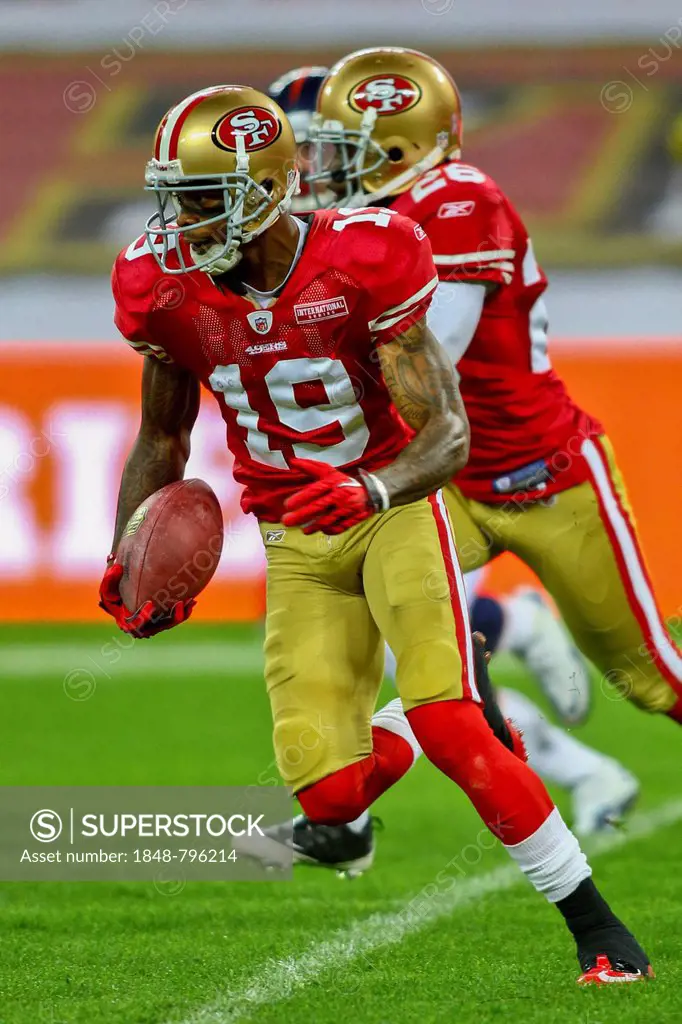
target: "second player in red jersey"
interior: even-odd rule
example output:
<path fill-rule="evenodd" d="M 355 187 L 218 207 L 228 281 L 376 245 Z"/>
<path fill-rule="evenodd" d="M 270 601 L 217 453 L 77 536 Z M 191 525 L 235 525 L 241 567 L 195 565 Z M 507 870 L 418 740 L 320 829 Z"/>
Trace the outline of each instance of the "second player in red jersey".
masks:
<path fill-rule="evenodd" d="M 522 250 L 524 263 L 531 244 L 516 212 L 510 213 L 519 229 L 519 241 L 508 231 L 514 250 L 500 251 L 489 237 L 487 247 L 481 243 L 486 218 L 471 216 L 484 208 L 500 230 L 496 211 L 512 210 L 508 200 L 481 170 L 454 160 L 419 175 L 411 190 L 388 200 L 398 209 L 403 201 L 439 194 L 439 204 L 422 210 L 424 224 L 433 244 L 446 256 L 435 257 L 445 265 L 444 277 L 427 314 L 429 321 L 437 319 L 436 336 L 442 334 L 464 363 L 470 350 L 462 350 L 462 338 L 451 338 L 458 316 L 475 335 L 469 347 L 472 352 L 484 322 L 490 322 L 491 340 L 484 354 L 507 383 L 500 361 L 513 362 L 506 348 L 512 348 L 527 384 L 546 383 L 546 375 L 527 372 L 528 334 L 546 354 L 546 313 L 541 295 L 547 282 L 540 271 L 538 281 L 524 282 L 513 256 Z M 589 669 L 540 590 L 523 587 L 499 600 L 479 593 L 481 568 L 465 578 L 472 627 L 485 635 L 489 652 L 506 649 L 518 656 L 531 676 L 535 677 L 565 723 L 573 726 L 588 713 L 590 701 Z M 584 834 L 608 827 L 605 823 L 619 818 L 638 793 L 637 780 L 622 766 L 551 724 L 534 703 L 514 690 L 497 690 L 506 712 L 522 730 L 529 763 L 545 778 L 571 791 L 576 825 Z M 333 867 L 343 864 L 350 870 L 365 870 L 375 851 L 371 816 L 366 812 L 356 822 L 330 830 L 312 828 L 301 816 L 295 823 L 295 838 L 302 846 L 301 860 Z M 268 89 L 295 125 L 302 173 L 314 172 L 318 156 L 309 139 L 319 92 L 330 70 L 318 66 L 298 68 L 284 74 Z M 417 93 L 404 83 L 392 93 L 390 80 L 383 77 L 379 88 L 360 87 L 364 102 L 373 90 L 377 108 L 407 106 Z M 451 182 L 480 187 L 489 182 L 492 202 L 485 204 L 472 197 L 443 201 L 443 192 Z M 333 200 L 332 182 L 320 183 L 315 192 L 305 186 L 295 208 L 301 214 Z M 495 474 L 515 452 L 502 431 L 499 445 L 489 446 L 499 461 L 491 460 Z M 505 304 L 507 315 L 499 318 L 489 316 L 509 294 L 520 298 Z M 512 344 L 502 347 L 496 337 L 498 324 L 505 327 Z M 386 669 L 388 676 L 395 676 L 395 658 L 387 646 Z M 490 402 L 489 389 L 476 388 L 475 398 L 487 399 L 497 413 L 497 401 Z M 565 402 L 557 411 L 574 408 L 562 387 Z M 532 358 L 531 366 L 535 370 L 546 361 Z M 484 370 L 482 359 L 476 363 L 479 376 Z M 547 388 L 537 388 L 541 400 Z M 461 307 L 470 301 L 465 317 Z M 460 230 L 465 217 L 468 231 Z M 456 279 L 446 275 L 449 266 Z M 505 510 L 497 504 L 496 516 Z"/>
<path fill-rule="evenodd" d="M 548 495 L 589 479 L 584 461 L 573 458 L 568 466 L 564 455 L 570 442 L 603 433 L 600 423 L 574 403 L 561 379 L 552 369 L 548 352 L 548 320 L 543 296 L 548 281 L 538 264 L 524 224 L 507 196 L 487 174 L 475 167 L 452 160 L 422 175 L 410 189 L 395 197 L 390 207 L 418 221 L 428 233 L 440 282 L 462 282 L 481 285 L 481 311 L 472 339 L 457 361 L 461 390 L 471 426 L 470 460 L 457 477 L 457 484 L 464 495 L 486 502 L 506 501 L 510 493 L 519 491 L 512 474 L 519 469 L 527 470 L 526 492 Z M 443 289 L 432 312 L 443 328 L 437 334 L 445 344 L 456 298 Z"/>
<path fill-rule="evenodd" d="M 416 217 L 431 241 L 440 282 L 429 313 L 429 325 L 456 365 L 471 427 L 472 447 L 469 460 L 445 492 L 464 571 L 474 570 L 506 550 L 516 554 L 534 571 L 551 594 L 582 652 L 636 705 L 682 722 L 682 654 L 671 640 L 653 594 L 624 485 L 610 443 L 597 419 L 577 407 L 550 366 L 547 350 L 547 320 L 543 300 L 546 281 L 520 217 L 497 185 L 478 168 L 461 163 L 462 120 L 459 93 L 447 70 L 425 54 L 401 48 L 379 47 L 354 53 L 335 64 L 319 89 L 316 116 L 310 134 L 315 157 L 311 196 L 324 195 L 323 188 L 334 188 L 342 204 L 387 206 Z M 569 676 L 563 686 L 568 692 L 573 684 Z"/>

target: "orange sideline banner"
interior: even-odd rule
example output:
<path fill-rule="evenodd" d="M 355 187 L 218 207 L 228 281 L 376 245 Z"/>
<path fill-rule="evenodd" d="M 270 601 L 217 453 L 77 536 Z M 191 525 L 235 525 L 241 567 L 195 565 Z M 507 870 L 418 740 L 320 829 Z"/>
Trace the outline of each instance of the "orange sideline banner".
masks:
<path fill-rule="evenodd" d="M 141 360 L 125 346 L 114 342 L 93 344 L 25 343 L 0 344 L 0 621 L 100 621 L 102 614 L 97 605 L 97 588 L 110 542 L 117 489 L 124 460 L 138 427 Z M 682 419 L 678 411 L 682 386 L 682 344 L 642 341 L 554 343 L 554 362 L 576 399 L 602 419 L 613 441 L 629 490 L 660 603 L 665 614 L 676 613 L 681 602 L 682 548 L 677 538 L 682 457 Z M 216 404 L 206 395 L 195 430 L 188 475 L 204 478 L 214 488 L 222 504 L 226 530 L 225 549 L 219 571 L 197 606 L 196 619 L 246 621 L 260 617 L 264 612 L 263 559 L 260 538 L 253 517 L 244 517 L 239 508 L 239 490 L 231 477 L 231 459 L 224 443 L 224 426 Z M 513 556 L 503 556 L 491 566 L 485 586 L 501 592 L 532 577 Z"/>

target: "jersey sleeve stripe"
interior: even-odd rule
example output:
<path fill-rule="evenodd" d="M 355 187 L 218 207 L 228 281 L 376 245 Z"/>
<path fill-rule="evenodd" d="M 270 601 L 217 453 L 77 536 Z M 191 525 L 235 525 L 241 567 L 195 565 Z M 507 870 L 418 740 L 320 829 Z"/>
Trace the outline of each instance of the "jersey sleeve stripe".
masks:
<path fill-rule="evenodd" d="M 380 323 L 372 328 L 372 332 L 376 334 L 381 331 L 386 330 L 392 327 L 397 323 L 409 319 L 412 314 L 415 313 L 422 308 L 421 303 L 417 303 L 412 307 L 387 320 Z M 422 311 L 419 317 L 415 318 L 415 322 L 424 315 Z"/>
<path fill-rule="evenodd" d="M 497 250 L 493 251 L 479 251 L 471 253 L 452 255 L 433 255 L 434 263 L 438 266 L 452 266 L 473 263 L 485 263 L 505 259 L 513 259 L 515 256 L 515 250 Z"/>
<path fill-rule="evenodd" d="M 145 342 L 139 342 L 124 338 L 127 344 L 137 352 L 142 355 L 149 355 L 153 356 L 161 361 L 168 362 L 172 362 L 171 358 L 165 350 L 160 346 Z"/>
<path fill-rule="evenodd" d="M 418 304 L 435 289 L 438 284 L 439 280 L 436 275 L 430 282 L 404 302 L 389 308 L 373 320 L 368 322 L 370 331 L 380 330 L 389 327 L 405 317 L 410 309 Z M 392 315 L 400 313 L 397 317 Z"/>

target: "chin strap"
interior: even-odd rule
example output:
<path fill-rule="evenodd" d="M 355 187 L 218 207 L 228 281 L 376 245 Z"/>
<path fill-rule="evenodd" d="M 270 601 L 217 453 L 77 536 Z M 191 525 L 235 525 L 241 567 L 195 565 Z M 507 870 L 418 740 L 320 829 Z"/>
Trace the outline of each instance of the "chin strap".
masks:
<path fill-rule="evenodd" d="M 212 252 L 216 252 L 216 258 L 206 265 L 199 267 L 201 271 L 213 276 L 217 276 L 230 271 L 236 267 L 242 258 L 242 254 L 240 250 L 241 239 L 236 239 L 225 254 L 223 245 L 217 243 L 200 251 L 195 251 L 195 247 L 190 245 L 190 253 L 194 262 L 205 261 L 208 257 L 210 261 Z"/>
<path fill-rule="evenodd" d="M 300 191 L 300 174 L 297 168 L 294 172 L 290 172 L 291 178 L 284 196 L 260 225 L 252 231 L 244 231 L 240 228 L 235 229 L 233 243 L 226 253 L 212 261 L 200 269 L 212 276 L 228 272 L 237 266 L 242 257 L 240 247 L 256 238 L 271 226 L 280 216 L 291 208 L 293 198 Z M 217 253 L 223 253 L 223 246 L 217 243 L 196 256 L 206 259 L 214 249 Z M 237 137 L 237 146 L 243 142 L 242 137 Z M 247 163 L 246 169 L 248 173 L 248 154 L 244 153 Z M 193 247 L 189 246 L 194 258 Z M 237 170 L 241 169 L 238 162 Z"/>
<path fill-rule="evenodd" d="M 440 147 L 435 147 L 429 153 L 418 162 L 396 177 L 392 179 L 379 189 L 371 192 L 366 192 L 361 189 L 353 194 L 349 199 L 344 199 L 341 205 L 345 208 L 350 209 L 361 208 L 377 201 L 396 194 L 406 185 L 417 179 L 422 174 L 438 166 L 445 157 L 445 151 Z"/>
<path fill-rule="evenodd" d="M 445 159 L 446 153 L 442 147 L 436 146 L 419 161 L 396 177 L 392 179 L 385 185 L 379 189 L 370 193 L 364 193 L 365 201 L 368 197 L 373 201 L 379 200 L 395 194 L 427 171 L 436 167 Z"/>
<path fill-rule="evenodd" d="M 196 252 L 194 247 L 190 246 L 192 257 L 201 256 L 202 262 L 208 257 L 209 262 L 200 269 L 213 277 L 230 271 L 239 263 L 242 254 L 239 250 L 243 240 L 243 232 L 239 226 L 234 231 L 232 243 L 224 253 L 224 246 L 217 243 L 204 250 L 202 253 Z M 244 134 L 236 133 L 235 141 L 236 149 L 236 172 L 248 175 L 249 171 L 249 158 L 245 145 Z M 240 221 L 243 217 L 243 209 L 245 197 L 245 193 L 241 191 L 233 212 L 234 219 Z M 211 252 L 216 252 L 216 258 L 211 261 Z"/>
<path fill-rule="evenodd" d="M 298 194 L 300 187 L 300 173 L 297 168 L 294 172 L 289 172 L 292 176 L 284 196 L 262 223 L 256 228 L 251 231 L 244 231 L 242 238 L 242 243 L 248 242 L 256 238 L 271 226 L 281 215 L 290 209 L 294 196 Z"/>

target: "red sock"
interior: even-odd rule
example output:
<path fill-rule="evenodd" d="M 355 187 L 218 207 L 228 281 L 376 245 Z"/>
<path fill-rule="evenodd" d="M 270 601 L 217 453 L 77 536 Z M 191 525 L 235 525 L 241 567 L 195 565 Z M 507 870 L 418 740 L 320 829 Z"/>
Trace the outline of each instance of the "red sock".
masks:
<path fill-rule="evenodd" d="M 677 701 L 665 714 L 678 724 L 682 724 L 682 696 Z"/>
<path fill-rule="evenodd" d="M 541 826 L 553 809 L 554 805 L 543 783 L 529 767 L 496 738 L 484 718 L 480 705 L 470 700 L 453 700 L 425 704 L 406 713 L 418 741 L 428 759 L 465 792 L 488 828 L 506 845 L 514 845 L 528 838 Z"/>
<path fill-rule="evenodd" d="M 382 728 L 372 727 L 373 753 L 364 759 L 339 770 L 297 793 L 297 797 L 306 816 L 316 823 L 341 824 L 354 820 L 407 772 L 414 762 L 414 754 L 410 745 L 403 737 Z"/>

